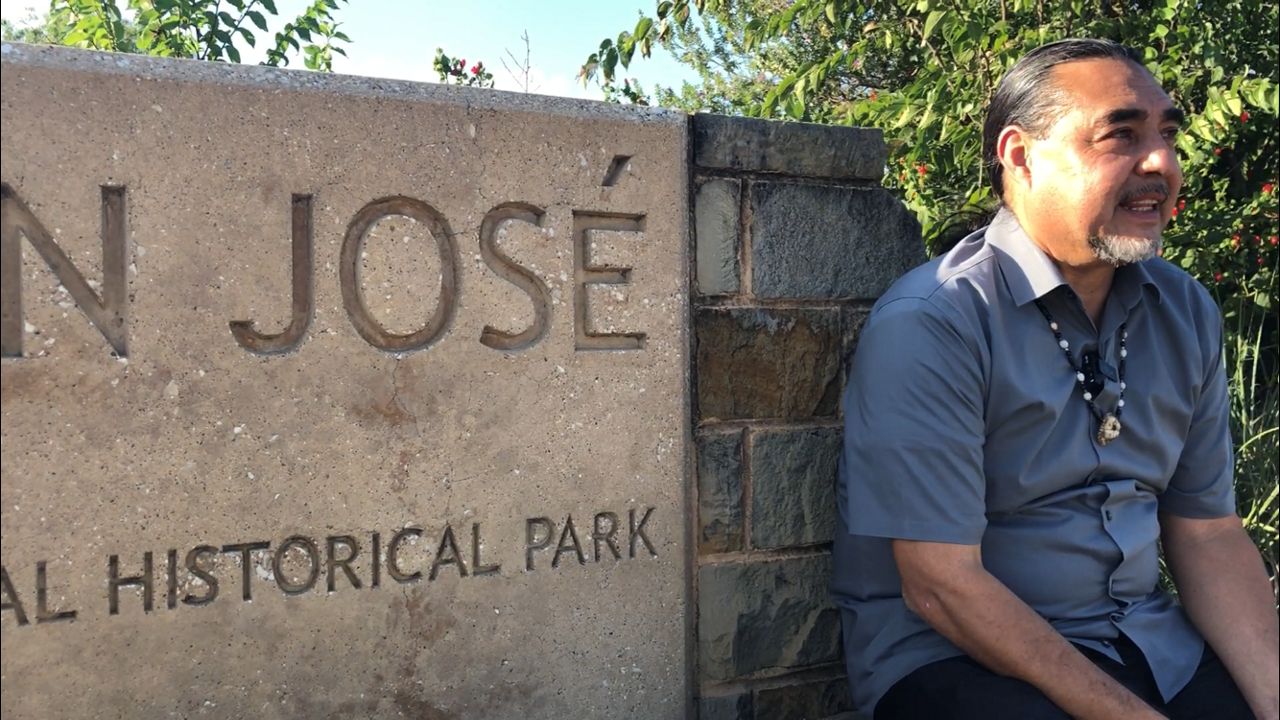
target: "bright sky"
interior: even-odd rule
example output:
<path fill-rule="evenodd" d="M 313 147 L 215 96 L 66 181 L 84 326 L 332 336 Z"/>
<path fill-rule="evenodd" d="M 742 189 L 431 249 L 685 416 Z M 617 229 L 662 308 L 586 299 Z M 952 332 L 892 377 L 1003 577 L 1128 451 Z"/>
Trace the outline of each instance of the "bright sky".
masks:
<path fill-rule="evenodd" d="M 583 88 L 575 77 L 583 61 L 605 37 L 615 38 L 620 31 L 633 29 L 640 10 L 652 13 L 657 0 L 352 0 L 336 13 L 342 29 L 353 40 L 346 48 L 349 57 L 336 56 L 333 69 L 340 73 L 431 82 L 438 81 L 431 62 L 438 46 L 449 56 L 484 62 L 499 89 L 521 90 L 522 81 L 503 68 L 503 59 L 517 75 L 526 55 L 522 34 L 529 33 L 530 91 L 542 94 L 594 98 L 601 97 L 597 87 Z M 676 86 L 693 75 L 660 49 L 655 49 L 652 58 L 635 60 L 625 76 L 636 78 L 649 90 L 656 84 Z M 29 16 L 33 8 L 46 9 L 49 3 L 29 0 L 0 0 L 0 16 L 17 24 Z M 276 0 L 282 18 L 292 19 L 308 2 L 304 0 Z M 255 62 L 259 59 L 245 51 L 244 61 Z"/>

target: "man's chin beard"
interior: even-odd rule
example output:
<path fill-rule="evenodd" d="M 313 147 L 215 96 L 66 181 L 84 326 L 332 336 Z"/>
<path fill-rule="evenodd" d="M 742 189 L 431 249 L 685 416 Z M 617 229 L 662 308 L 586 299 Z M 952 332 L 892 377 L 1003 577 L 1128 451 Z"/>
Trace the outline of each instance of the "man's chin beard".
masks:
<path fill-rule="evenodd" d="M 1162 238 L 1159 234 L 1153 238 L 1117 235 L 1097 235 L 1089 237 L 1089 244 L 1096 257 L 1101 261 L 1117 267 L 1146 260 L 1158 255 L 1162 245 Z"/>

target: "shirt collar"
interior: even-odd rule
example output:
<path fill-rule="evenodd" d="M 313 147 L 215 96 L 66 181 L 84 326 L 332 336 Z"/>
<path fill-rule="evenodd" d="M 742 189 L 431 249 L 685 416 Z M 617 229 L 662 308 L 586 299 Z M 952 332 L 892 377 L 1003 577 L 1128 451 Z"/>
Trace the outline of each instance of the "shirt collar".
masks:
<path fill-rule="evenodd" d="M 1013 213 L 1002 205 L 985 232 L 986 241 L 995 251 L 995 256 L 1015 304 L 1021 306 L 1039 298 L 1067 283 L 1056 264 L 1024 232 Z M 1148 260 L 1123 266 L 1117 269 L 1111 290 L 1126 307 L 1131 307 L 1139 300 L 1141 287 L 1150 287 L 1157 302 L 1160 298 L 1159 290 L 1147 267 Z"/>

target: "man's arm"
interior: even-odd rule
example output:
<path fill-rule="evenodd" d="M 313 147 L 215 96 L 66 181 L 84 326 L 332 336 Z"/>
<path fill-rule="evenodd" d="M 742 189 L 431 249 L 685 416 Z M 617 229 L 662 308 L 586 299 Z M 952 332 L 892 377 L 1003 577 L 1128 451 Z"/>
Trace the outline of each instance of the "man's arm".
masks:
<path fill-rule="evenodd" d="M 1184 607 L 1192 622 L 1220 658 L 1258 718 L 1273 720 L 1280 717 L 1280 655 L 1277 648 L 1280 641 L 1274 597 L 1259 555 L 1236 515 L 1209 519 L 1183 517 L 1163 512 L 1160 516 L 1163 550 Z"/>
<path fill-rule="evenodd" d="M 902 580 L 903 597 L 908 607 L 954 644 L 992 671 L 1030 683 L 1071 716 L 1079 718 L 1160 718 L 1164 717 L 1093 664 L 1035 612 L 982 567 L 980 546 L 917 541 L 893 540 L 893 551 Z"/>

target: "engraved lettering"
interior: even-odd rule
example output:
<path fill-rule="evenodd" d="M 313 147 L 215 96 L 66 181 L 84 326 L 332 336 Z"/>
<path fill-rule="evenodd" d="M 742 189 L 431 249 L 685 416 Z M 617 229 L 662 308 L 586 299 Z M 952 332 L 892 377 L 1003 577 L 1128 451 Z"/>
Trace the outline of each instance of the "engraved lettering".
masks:
<path fill-rule="evenodd" d="M 499 573 L 501 568 L 501 564 L 484 564 L 481 559 L 482 542 L 481 539 L 480 527 L 478 523 L 472 523 L 472 574 L 475 576 L 481 576 Z"/>
<path fill-rule="evenodd" d="M 359 544 L 353 536 L 345 535 L 341 536 L 328 536 L 327 541 L 326 576 L 327 592 L 335 592 L 336 586 L 335 568 L 341 568 L 353 588 L 359 589 L 361 585 L 359 578 L 351 567 L 351 563 L 359 553 Z M 350 552 L 343 558 L 339 558 L 336 553 L 338 546 L 345 546 Z"/>
<path fill-rule="evenodd" d="M 0 591 L 4 599 L 0 601 L 0 612 L 7 610 L 12 611 L 19 626 L 25 625 L 29 622 L 22 604 L 6 568 L 0 567 Z"/>
<path fill-rule="evenodd" d="M 407 527 L 397 531 L 388 545 L 387 558 L 387 566 L 388 574 L 396 581 L 400 583 L 408 583 L 415 582 L 421 579 L 422 571 L 416 571 L 407 575 L 398 564 L 398 555 L 400 547 L 406 538 L 411 536 L 417 538 L 421 537 L 423 531 L 419 528 L 413 527 Z"/>
<path fill-rule="evenodd" d="M 597 230 L 604 231 L 641 232 L 644 228 L 643 215 L 618 213 L 593 212 L 574 210 L 573 215 L 573 242 L 575 289 L 574 297 L 576 350 L 639 350 L 643 348 L 646 335 L 642 333 L 597 333 L 590 330 L 588 323 L 589 315 L 586 288 L 587 284 L 604 284 L 617 285 L 630 283 L 631 268 L 591 265 L 588 232 Z"/>
<path fill-rule="evenodd" d="M 166 555 L 166 608 L 171 610 L 176 608 L 177 602 L 177 590 L 178 586 L 177 569 L 177 549 L 169 549 Z"/>
<path fill-rule="evenodd" d="M 549 546 L 554 536 L 554 524 L 548 517 L 526 519 L 526 571 L 534 571 L 534 553 Z M 538 539 L 539 535 L 538 528 L 542 529 L 542 538 Z"/>
<path fill-rule="evenodd" d="M 498 248 L 496 233 L 503 222 L 517 220 L 541 227 L 544 216 L 544 210 L 531 205 L 513 202 L 497 206 L 487 213 L 480 226 L 480 246 L 482 258 L 488 267 L 503 279 L 522 290 L 528 295 L 533 306 L 534 318 L 529 327 L 518 333 L 507 333 L 486 325 L 481 332 L 480 342 L 490 348 L 509 351 L 526 349 L 536 344 L 546 333 L 549 327 L 551 314 L 551 296 L 547 287 L 537 275 L 516 263 Z"/>
<path fill-rule="evenodd" d="M 229 323 L 230 329 L 238 344 L 254 354 L 266 354 L 283 353 L 296 349 L 304 339 L 314 314 L 315 299 L 313 277 L 314 254 L 312 196 L 295 193 L 292 197 L 291 230 L 292 234 L 291 317 L 289 325 L 280 333 L 265 334 L 255 329 L 255 322 L 251 320 L 236 320 Z"/>
<path fill-rule="evenodd" d="M 459 278 L 457 252 L 454 236 L 444 216 L 426 203 L 412 198 L 397 196 L 373 201 L 360 210 L 352 219 L 341 247 L 339 275 L 344 306 L 355 329 L 368 343 L 379 349 L 390 352 L 406 352 L 428 348 L 443 336 L 451 324 L 456 309 Z M 425 225 L 436 242 L 441 266 L 441 284 L 438 304 L 433 315 L 421 330 L 402 335 L 388 333 L 368 311 L 359 277 L 360 254 L 368 233 L 380 219 L 396 215 L 408 217 Z"/>
<path fill-rule="evenodd" d="M 656 557 L 657 554 L 649 539 L 644 532 L 645 524 L 647 523 L 655 508 L 648 507 L 637 525 L 636 519 L 636 509 L 629 509 L 629 536 L 630 558 L 636 558 L 637 540 L 641 540 L 651 556 Z"/>
<path fill-rule="evenodd" d="M 153 559 L 151 551 L 146 551 L 143 556 L 143 570 L 141 575 L 123 577 L 119 575 L 119 556 L 114 554 L 109 556 L 108 571 L 109 615 L 119 615 L 119 589 L 122 587 L 139 586 L 143 588 L 143 606 L 144 612 L 149 613 L 153 608 Z"/>
<path fill-rule="evenodd" d="M 184 604 L 196 606 L 206 604 L 213 601 L 219 593 L 219 583 L 217 578 L 202 567 L 201 563 L 204 558 L 215 556 L 219 551 L 218 547 L 207 545 L 198 545 L 190 550 L 186 555 L 184 564 L 188 572 L 206 585 L 207 589 L 203 596 L 196 596 L 190 593 L 185 594 L 182 600 Z"/>
<path fill-rule="evenodd" d="M 552 568 L 558 567 L 562 553 L 573 552 L 580 564 L 585 564 L 585 558 L 571 515 L 568 515 L 563 527 L 552 562 Z"/>
<path fill-rule="evenodd" d="M 240 553 L 242 577 L 242 601 L 251 601 L 252 552 L 269 549 L 270 545 L 269 541 L 257 541 L 257 542 L 223 545 L 222 553 Z"/>
<path fill-rule="evenodd" d="M 456 565 L 461 577 L 466 577 L 468 573 L 467 569 L 460 555 L 451 526 L 446 525 L 439 544 L 436 555 L 431 566 L 428 579 L 435 580 L 441 566 L 451 564 Z"/>
<path fill-rule="evenodd" d="M 601 187 L 611 187 L 615 185 L 625 169 L 626 170 L 628 161 L 631 159 L 631 155 L 615 155 L 610 164 L 602 181 Z"/>
<path fill-rule="evenodd" d="M 371 539 L 372 573 L 370 585 L 373 589 L 379 587 L 380 583 L 380 554 L 381 550 L 380 543 L 380 534 L 376 531 L 372 533 Z"/>
<path fill-rule="evenodd" d="M 126 206 L 125 187 L 101 186 L 101 219 L 103 290 L 101 299 L 91 288 L 75 265 L 9 184 L 3 183 L 0 187 L 0 323 L 0 354 L 4 357 L 21 357 L 23 352 L 22 269 L 20 235 L 26 237 L 90 321 L 101 333 L 119 357 L 127 356 L 127 321 L 128 299 L 126 273 Z"/>
<path fill-rule="evenodd" d="M 618 530 L 618 517 L 614 512 L 599 512 L 594 516 L 592 537 L 594 548 L 594 561 L 599 563 L 601 555 L 601 544 L 604 543 L 609 549 L 615 559 L 621 559 L 622 555 L 615 541 Z"/>
<path fill-rule="evenodd" d="M 288 538 L 276 549 L 272 561 L 273 576 L 278 587 L 287 594 L 292 595 L 302 594 L 311 590 L 317 581 L 320 570 L 319 550 L 311 539 L 300 535 L 296 535 Z M 305 581 L 298 583 L 292 583 L 283 571 L 283 562 L 285 554 L 293 547 L 299 548 L 306 556 L 308 564 L 308 571 Z"/>
<path fill-rule="evenodd" d="M 77 616 L 77 611 L 71 610 L 64 611 L 52 610 L 48 609 L 47 568 L 46 561 L 38 561 L 36 571 L 37 579 L 36 583 L 37 597 L 37 623 L 53 622 L 67 620 L 72 620 Z"/>

